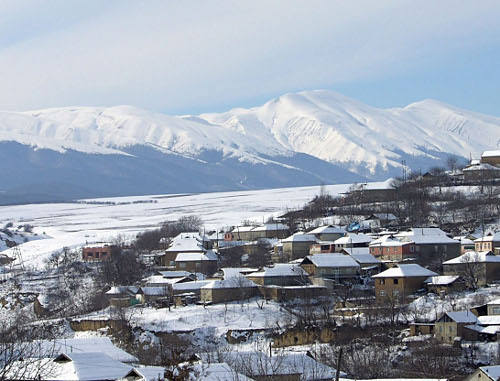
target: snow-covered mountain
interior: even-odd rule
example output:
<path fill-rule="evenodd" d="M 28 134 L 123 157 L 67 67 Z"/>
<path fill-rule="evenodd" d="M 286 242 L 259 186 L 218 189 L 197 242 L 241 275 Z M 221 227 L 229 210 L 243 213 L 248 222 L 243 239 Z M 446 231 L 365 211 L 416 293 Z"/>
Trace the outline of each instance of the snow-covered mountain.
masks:
<path fill-rule="evenodd" d="M 32 200 L 67 198 L 157 193 L 190 192 L 310 185 L 322 183 L 336 183 L 386 178 L 400 173 L 401 160 L 405 160 L 410 168 L 423 170 L 430 166 L 442 163 L 449 154 L 461 157 L 478 156 L 481 151 L 498 147 L 500 139 L 500 119 L 463 110 L 432 100 L 415 103 L 403 108 L 383 110 L 375 108 L 333 92 L 320 90 L 288 94 L 252 109 L 234 109 L 225 113 L 194 116 L 171 116 L 127 106 L 106 108 L 90 107 L 59 108 L 27 112 L 0 112 L 0 166 L 3 176 L 0 186 L 0 203 L 15 199 Z"/>

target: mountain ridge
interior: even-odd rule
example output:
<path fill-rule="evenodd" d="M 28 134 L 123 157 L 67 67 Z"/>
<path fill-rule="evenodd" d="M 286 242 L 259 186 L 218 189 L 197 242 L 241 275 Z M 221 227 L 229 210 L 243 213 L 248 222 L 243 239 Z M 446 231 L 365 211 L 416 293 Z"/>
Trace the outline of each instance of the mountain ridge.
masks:
<path fill-rule="evenodd" d="M 435 100 L 425 100 L 400 108 L 380 109 L 328 90 L 315 90 L 286 94 L 249 109 L 235 108 L 225 112 L 174 116 L 130 106 L 98 107 L 63 107 L 21 112 L 0 112 L 0 142 L 5 149 L 20 157 L 15 166 L 20 173 L 52 170 L 47 177 L 70 176 L 72 170 L 94 180 L 82 192 L 86 198 L 102 195 L 102 189 L 94 195 L 86 193 L 101 181 L 110 189 L 107 178 L 120 178 L 120 195 L 128 195 L 127 188 L 136 195 L 142 189 L 131 183 L 137 180 L 148 184 L 147 176 L 155 176 L 154 171 L 160 171 L 169 181 L 157 181 L 154 186 L 144 188 L 143 193 L 165 193 L 210 190 L 229 190 L 374 180 L 382 180 L 400 173 L 402 160 L 413 170 L 424 169 L 442 163 L 448 155 L 466 159 L 470 155 L 478 156 L 484 150 L 498 147 L 500 139 L 500 118 L 469 111 Z M 189 189 L 189 177 L 202 178 L 205 186 L 195 184 Z M 16 180 L 16 190 L 30 185 Z M 5 164 L 0 164 L 0 170 L 10 172 Z M 73 190 L 77 178 L 68 183 Z M 16 143 L 29 148 L 24 152 Z M 107 161 L 95 155 L 106 155 Z M 58 154 L 44 153 L 45 149 Z M 103 196 L 115 195 L 106 191 Z M 82 173 L 78 167 L 87 168 Z"/>

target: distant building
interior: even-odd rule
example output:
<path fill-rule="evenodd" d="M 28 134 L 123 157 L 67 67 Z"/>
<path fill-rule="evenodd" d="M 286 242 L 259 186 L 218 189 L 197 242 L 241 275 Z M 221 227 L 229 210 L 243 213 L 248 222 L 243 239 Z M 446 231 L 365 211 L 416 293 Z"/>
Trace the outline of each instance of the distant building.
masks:
<path fill-rule="evenodd" d="M 319 254 L 307 256 L 300 264 L 309 275 L 317 277 L 341 280 L 342 279 L 351 279 L 357 277 L 359 273 L 360 265 L 351 256 L 338 253 L 331 254 Z"/>
<path fill-rule="evenodd" d="M 173 239 L 169 246 L 166 250 L 164 254 L 159 257 L 159 264 L 162 266 L 175 266 L 175 261 L 178 254 L 183 253 L 204 253 L 212 247 L 212 242 L 205 236 L 197 232 L 189 232 L 187 233 L 181 233 L 175 237 Z"/>
<path fill-rule="evenodd" d="M 465 326 L 475 324 L 477 321 L 477 316 L 470 311 L 458 311 L 456 312 L 447 312 L 436 321 L 435 326 L 435 336 L 437 340 L 449 344 L 453 344 L 456 339 L 463 336 Z"/>
<path fill-rule="evenodd" d="M 491 150 L 489 151 L 484 151 L 481 156 L 480 162 L 486 164 L 492 165 L 493 166 L 500 167 L 500 150 Z"/>
<path fill-rule="evenodd" d="M 415 258 L 416 252 L 415 243 L 412 241 L 399 239 L 392 235 L 385 235 L 371 242 L 369 249 L 371 254 L 380 260 L 401 261 L 411 258 Z"/>
<path fill-rule="evenodd" d="M 449 237 L 445 232 L 438 228 L 413 228 L 408 231 L 398 233 L 394 236 L 404 242 L 413 242 L 415 246 L 415 253 L 417 258 L 424 259 L 442 258 L 447 259 L 455 257 L 459 255 L 461 249 L 460 242 Z"/>
<path fill-rule="evenodd" d="M 434 272 L 424 268 L 417 264 L 401 264 L 396 267 L 391 268 L 371 277 L 375 280 L 375 290 L 377 303 L 383 303 L 387 301 L 403 301 L 410 295 L 423 287 L 425 280 L 430 277 L 439 275 Z"/>
<path fill-rule="evenodd" d="M 212 250 L 208 250 L 204 252 L 186 252 L 178 253 L 174 261 L 174 263 L 176 270 L 184 270 L 193 273 L 200 273 L 206 275 L 212 275 L 217 271 L 218 267 L 218 257 L 216 253 Z"/>
<path fill-rule="evenodd" d="M 442 275 L 437 276 L 432 276 L 425 280 L 424 284 L 428 292 L 432 292 L 438 295 L 449 294 L 454 292 L 463 291 L 465 288 L 465 283 L 459 276 L 455 275 Z"/>
<path fill-rule="evenodd" d="M 336 252 L 340 252 L 343 249 L 363 247 L 368 247 L 373 240 L 373 238 L 361 233 L 355 234 L 357 233 L 347 233 L 342 237 L 335 241 L 335 248 Z"/>
<path fill-rule="evenodd" d="M 460 256 L 444 262 L 443 265 L 444 275 L 460 275 L 464 277 L 464 279 L 469 287 L 482 286 L 490 282 L 500 279 L 500 256 L 497 256 L 490 251 L 484 251 L 480 252 L 468 252 Z"/>
<path fill-rule="evenodd" d="M 491 232 L 486 235 L 486 236 L 478 238 L 474 241 L 475 248 L 473 249 L 476 251 L 490 251 L 494 252 L 496 248 L 500 248 L 500 232 L 491 233 Z"/>
<path fill-rule="evenodd" d="M 340 238 L 346 234 L 346 231 L 342 228 L 331 225 L 327 226 L 323 226 L 313 229 L 307 233 L 314 235 L 320 241 L 334 241 Z"/>
<path fill-rule="evenodd" d="M 307 272 L 300 266 L 296 264 L 276 264 L 271 267 L 264 267 L 258 271 L 247 275 L 247 278 L 258 285 L 267 286 L 269 285 L 284 286 L 305 285 L 310 283 Z"/>
<path fill-rule="evenodd" d="M 464 380 L 469 381 L 496 381 L 500 380 L 500 365 L 493 365 L 489 366 L 483 366 L 477 369 L 472 375 L 469 376 Z"/>
<path fill-rule="evenodd" d="M 319 243 L 319 240 L 314 235 L 310 234 L 306 234 L 302 232 L 298 232 L 282 240 L 283 249 L 283 256 L 289 259 L 295 259 L 307 256 L 310 252 L 310 247 L 315 244 Z"/>
<path fill-rule="evenodd" d="M 259 295 L 258 285 L 241 275 L 239 276 L 234 276 L 227 279 L 210 281 L 207 285 L 201 287 L 201 299 L 203 302 L 218 303 L 223 303 L 233 301 L 244 300 Z"/>
<path fill-rule="evenodd" d="M 86 262 L 101 261 L 107 261 L 111 259 L 112 253 L 114 246 L 110 244 L 102 244 L 100 245 L 90 245 L 82 247 L 82 260 Z"/>

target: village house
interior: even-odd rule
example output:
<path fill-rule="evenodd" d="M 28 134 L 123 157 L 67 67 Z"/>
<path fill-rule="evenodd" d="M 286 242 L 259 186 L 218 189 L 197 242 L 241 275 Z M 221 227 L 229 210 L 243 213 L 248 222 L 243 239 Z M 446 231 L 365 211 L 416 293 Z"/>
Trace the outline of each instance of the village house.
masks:
<path fill-rule="evenodd" d="M 275 264 L 271 267 L 264 267 L 257 272 L 254 272 L 248 275 L 247 278 L 258 285 L 266 286 L 270 285 L 283 286 L 290 286 L 310 284 L 307 272 L 300 266 L 296 264 Z"/>
<path fill-rule="evenodd" d="M 462 276 L 468 287 L 474 288 L 482 286 L 490 282 L 500 279 L 500 256 L 497 256 L 490 251 L 473 252 L 471 251 L 450 260 L 443 262 L 443 270 L 445 275 L 458 275 Z"/>
<path fill-rule="evenodd" d="M 132 305 L 137 302 L 136 295 L 140 287 L 132 286 L 114 286 L 104 294 L 110 305 L 115 306 L 124 307 Z"/>
<path fill-rule="evenodd" d="M 417 264 L 401 264 L 396 267 L 391 268 L 382 272 L 382 273 L 372 276 L 375 281 L 375 290 L 377 303 L 383 303 L 387 301 L 395 301 L 393 300 L 403 301 L 416 291 L 422 288 L 425 280 L 432 276 L 438 276 L 435 272 L 428 270 Z"/>
<path fill-rule="evenodd" d="M 235 240 L 236 241 L 252 241 L 254 236 L 253 235 L 253 229 L 257 226 L 237 226 L 229 233 L 225 236 L 226 240 L 231 241 Z"/>
<path fill-rule="evenodd" d="M 442 258 L 447 259 L 455 257 L 459 255 L 461 249 L 460 242 L 451 238 L 449 238 L 445 232 L 438 228 L 413 228 L 408 231 L 398 233 L 394 236 L 404 242 L 413 242 L 415 246 L 415 253 L 420 259 L 431 258 Z"/>
<path fill-rule="evenodd" d="M 327 296 L 329 292 L 327 287 L 319 285 L 312 285 L 290 286 L 272 286 L 266 286 L 265 289 L 261 289 L 261 291 L 266 298 L 274 300 L 275 302 L 294 301 L 298 299 L 307 300 L 315 299 Z"/>
<path fill-rule="evenodd" d="M 288 237 L 290 233 L 290 230 L 288 226 L 280 223 L 268 223 L 255 227 L 252 231 L 252 236 L 255 241 L 262 238 L 271 238 L 282 239 Z"/>
<path fill-rule="evenodd" d="M 491 233 L 491 232 L 486 235 L 486 236 L 478 238 L 479 239 L 474 240 L 474 243 L 475 247 L 474 249 L 476 252 L 481 251 L 488 251 L 495 252 L 495 248 L 500 248 L 500 232 Z"/>
<path fill-rule="evenodd" d="M 379 238 L 371 242 L 369 247 L 370 253 L 377 258 L 381 260 L 396 261 L 396 262 L 403 261 L 407 259 L 415 257 L 415 243 L 412 241 L 403 241 L 399 239 L 392 235 L 387 235 Z"/>
<path fill-rule="evenodd" d="M 241 275 L 239 276 L 232 276 L 226 279 L 220 280 L 213 280 L 200 289 L 201 293 L 200 296 L 202 302 L 209 303 L 224 303 L 234 301 L 246 300 L 259 294 L 258 285 Z"/>
<path fill-rule="evenodd" d="M 493 166 L 500 167 L 500 150 L 490 150 L 488 151 L 484 151 L 481 156 L 480 162 L 486 164 L 492 165 Z"/>
<path fill-rule="evenodd" d="M 373 238 L 361 233 L 346 233 L 344 236 L 334 241 L 335 247 L 335 252 L 339 252 L 343 249 L 355 248 L 362 247 L 368 247 L 373 240 Z"/>
<path fill-rule="evenodd" d="M 470 164 L 462 170 L 463 176 L 464 181 L 469 182 L 479 182 L 488 181 L 500 177 L 500 168 L 494 166 L 487 163 L 480 163 L 472 163 Z"/>
<path fill-rule="evenodd" d="M 470 236 L 459 236 L 453 237 L 453 239 L 459 241 L 461 246 L 460 253 L 463 254 L 469 251 L 480 251 L 483 249 L 476 249 L 475 242 L 476 238 L 472 236 L 468 235 Z"/>
<path fill-rule="evenodd" d="M 197 252 L 184 252 L 177 254 L 174 263 L 176 270 L 184 270 L 195 274 L 200 273 L 206 275 L 212 275 L 217 271 L 218 267 L 218 256 L 213 250 L 209 250 L 203 253 Z"/>
<path fill-rule="evenodd" d="M 487 314 L 490 315 L 500 315 L 500 299 L 496 299 L 492 301 L 491 300 L 488 304 L 487 302 Z"/>
<path fill-rule="evenodd" d="M 366 271 L 372 271 L 379 272 L 382 267 L 382 262 L 370 253 L 370 248 L 366 247 L 356 248 L 342 249 L 341 252 L 343 254 L 348 255 L 354 259 L 361 267 L 361 270 Z"/>
<path fill-rule="evenodd" d="M 82 248 L 82 260 L 86 262 L 107 261 L 111 259 L 112 251 L 114 246 L 111 244 L 101 244 L 97 245 L 87 245 Z"/>
<path fill-rule="evenodd" d="M 142 381 L 151 381 L 164 378 L 165 369 L 161 367 L 154 367 L 150 366 L 144 367 L 134 367 L 116 360 L 104 353 L 98 351 L 92 352 L 71 352 L 67 351 L 59 354 L 51 358 L 41 358 L 30 362 L 30 366 L 26 367 L 26 361 L 21 360 L 17 361 L 10 365 L 5 370 L 5 379 L 14 380 L 51 380 L 55 381 L 72 380 L 82 380 L 105 381 L 115 380 Z"/>
<path fill-rule="evenodd" d="M 137 293 L 136 298 L 140 303 L 144 303 L 151 304 L 151 303 L 168 304 L 172 294 L 171 290 L 171 286 L 157 287 L 149 287 L 143 286 L 145 287 L 140 287 Z"/>
<path fill-rule="evenodd" d="M 366 217 L 361 223 L 361 227 L 364 231 L 365 229 L 369 230 L 375 230 L 392 226 L 395 226 L 397 223 L 397 217 L 390 213 L 376 213 Z"/>
<path fill-rule="evenodd" d="M 346 231 L 342 228 L 331 225 L 326 226 L 321 226 L 314 229 L 307 233 L 314 235 L 320 241 L 334 241 L 340 238 L 346 234 Z"/>
<path fill-rule="evenodd" d="M 454 312 L 447 312 L 435 322 L 435 336 L 437 340 L 452 345 L 457 338 L 462 338 L 465 326 L 472 325 L 477 322 L 477 316 L 470 311 L 458 311 Z"/>
<path fill-rule="evenodd" d="M 317 244 L 319 242 L 316 236 L 302 232 L 298 232 L 287 238 L 282 240 L 282 244 L 283 246 L 282 251 L 284 257 L 290 260 L 300 258 L 309 255 L 310 248 L 313 244 Z"/>
<path fill-rule="evenodd" d="M 467 381 L 496 381 L 500 380 L 500 365 L 493 365 L 491 366 L 484 366 L 480 367 L 472 374 L 465 379 Z"/>
<path fill-rule="evenodd" d="M 201 296 L 201 288 L 211 282 L 210 280 L 200 280 L 196 281 L 183 283 L 178 283 L 171 285 L 171 289 L 174 296 L 175 297 L 179 295 L 189 295 L 193 296 L 198 300 Z"/>
<path fill-rule="evenodd" d="M 448 275 L 440 275 L 436 276 L 432 276 L 425 280 L 424 284 L 428 292 L 434 293 L 438 295 L 447 295 L 456 292 L 465 290 L 466 286 L 465 282 L 458 276 Z"/>
<path fill-rule="evenodd" d="M 159 264 L 162 266 L 168 266 L 172 267 L 175 266 L 175 259 L 179 253 L 204 253 L 212 248 L 212 242 L 205 236 L 197 232 L 192 232 L 188 233 L 181 233 L 175 237 L 173 239 L 169 247 L 166 249 L 164 254 L 158 257 Z"/>
<path fill-rule="evenodd" d="M 332 254 L 319 254 L 307 256 L 300 264 L 300 265 L 309 275 L 317 277 L 339 280 L 351 280 L 359 275 L 360 266 L 351 256 L 338 253 L 334 253 Z"/>

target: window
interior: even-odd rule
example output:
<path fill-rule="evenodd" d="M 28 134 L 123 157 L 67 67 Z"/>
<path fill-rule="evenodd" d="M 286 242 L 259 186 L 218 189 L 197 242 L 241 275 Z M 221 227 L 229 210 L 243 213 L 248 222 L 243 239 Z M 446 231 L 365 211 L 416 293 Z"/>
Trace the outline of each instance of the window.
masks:
<path fill-rule="evenodd" d="M 443 328 L 441 325 L 439 328 L 439 332 L 442 333 L 443 332 Z"/>
<path fill-rule="evenodd" d="M 394 290 L 393 293 L 394 297 L 395 296 L 399 295 L 399 291 L 398 290 Z"/>
<path fill-rule="evenodd" d="M 414 252 L 415 247 L 412 245 L 410 245 L 410 252 Z"/>
<path fill-rule="evenodd" d="M 493 315 L 500 315 L 500 307 L 493 307 Z"/>
<path fill-rule="evenodd" d="M 383 285 L 384 283 L 385 285 L 385 279 L 380 279 L 379 282 L 379 284 Z"/>
<path fill-rule="evenodd" d="M 451 325 L 449 328 L 450 333 L 453 332 L 453 328 Z"/>
<path fill-rule="evenodd" d="M 381 290 L 379 294 L 381 295 L 379 296 L 385 296 L 385 294 L 386 294 L 384 290 Z"/>
<path fill-rule="evenodd" d="M 183 269 L 186 268 L 186 263 L 179 263 L 179 267 Z"/>
<path fill-rule="evenodd" d="M 393 284 L 398 284 L 399 283 L 399 279 L 395 278 L 394 280 L 393 278 Z"/>

